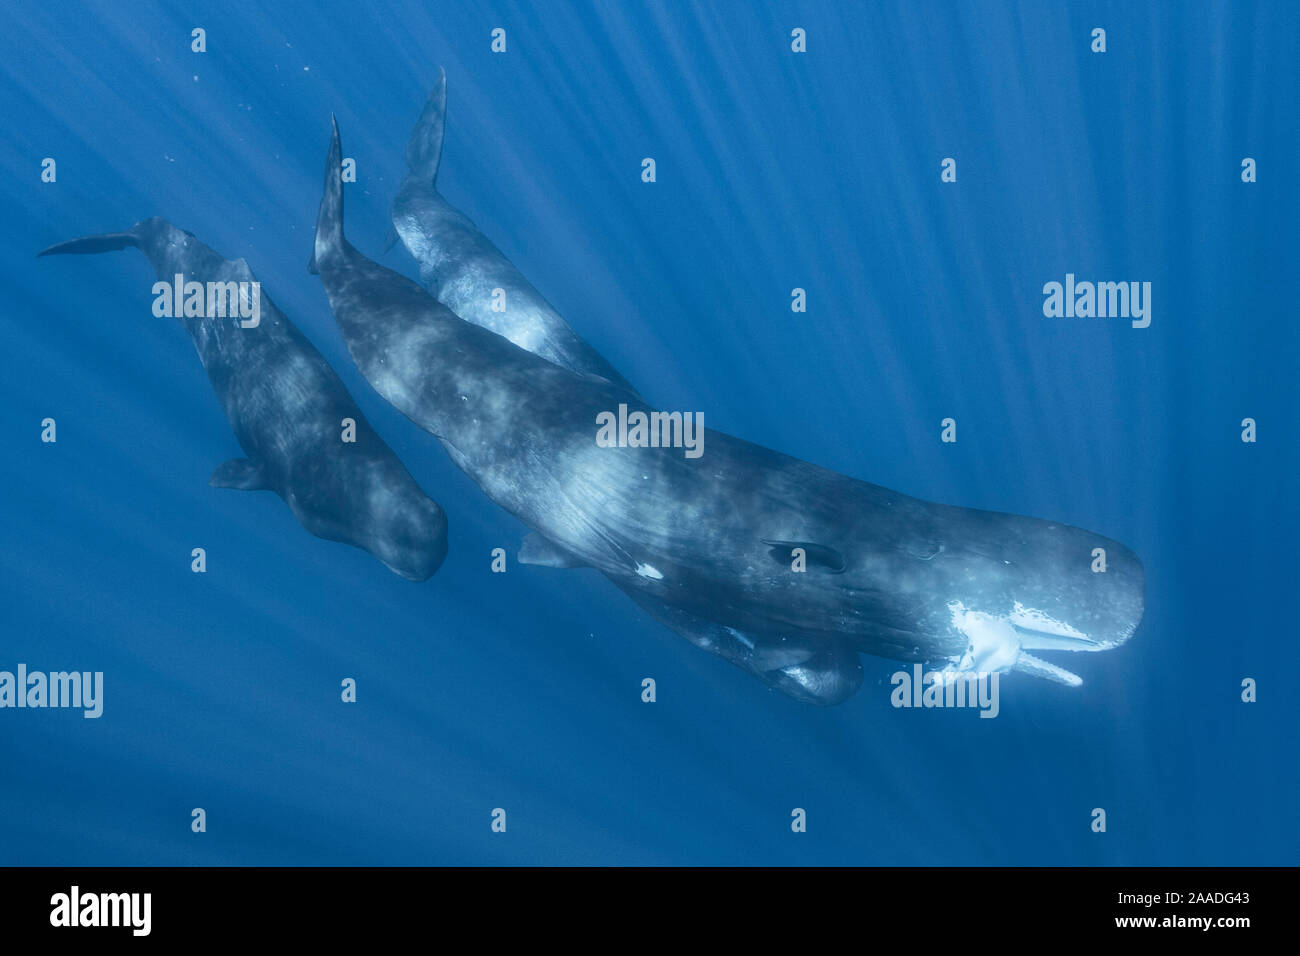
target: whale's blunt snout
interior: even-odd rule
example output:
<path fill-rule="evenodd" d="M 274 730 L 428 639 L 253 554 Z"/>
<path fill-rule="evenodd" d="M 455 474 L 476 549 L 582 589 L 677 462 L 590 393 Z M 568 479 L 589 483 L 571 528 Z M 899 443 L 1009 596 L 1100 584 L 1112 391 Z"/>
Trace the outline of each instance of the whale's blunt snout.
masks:
<path fill-rule="evenodd" d="M 1023 650 L 1101 651 L 1117 647 L 1131 638 L 1142 620 L 1145 602 L 1145 574 L 1140 558 L 1124 544 L 1079 529 L 1056 526 L 1050 529 L 1047 546 L 1033 554 L 1022 556 L 1020 580 L 1010 589 L 1013 602 L 1008 619 L 1017 632 Z"/>
<path fill-rule="evenodd" d="M 1142 619 L 1145 601 L 1145 574 L 1139 557 L 1124 544 L 1078 528 L 1021 516 L 1002 516 L 982 520 L 975 545 L 947 550 L 954 573 L 943 590 L 948 596 L 945 612 L 950 619 L 953 636 L 965 645 L 963 652 L 951 658 L 953 670 L 1020 671 L 1077 687 L 1083 680 L 1039 653 L 1102 651 L 1117 647 L 1133 637 Z"/>
<path fill-rule="evenodd" d="M 448 522 L 444 511 L 437 503 L 421 495 L 411 504 L 392 515 L 370 549 L 375 556 L 395 573 L 404 578 L 417 582 L 426 580 L 439 570 L 448 553 Z"/>
<path fill-rule="evenodd" d="M 1145 609 L 1145 573 L 1143 565 L 1137 555 L 1121 545 L 1123 559 L 1117 584 L 1118 589 L 1116 609 L 1117 620 L 1115 626 L 1113 647 L 1128 640 L 1135 633 L 1143 618 Z"/>
<path fill-rule="evenodd" d="M 1096 543 L 1091 551 L 1086 589 L 1088 593 L 1082 609 L 1087 634 L 1094 646 L 1079 648 L 1087 650 L 1107 650 L 1123 644 L 1134 635 L 1143 617 L 1145 605 L 1145 575 L 1142 563 L 1134 552 L 1117 541 L 1103 540 Z"/>

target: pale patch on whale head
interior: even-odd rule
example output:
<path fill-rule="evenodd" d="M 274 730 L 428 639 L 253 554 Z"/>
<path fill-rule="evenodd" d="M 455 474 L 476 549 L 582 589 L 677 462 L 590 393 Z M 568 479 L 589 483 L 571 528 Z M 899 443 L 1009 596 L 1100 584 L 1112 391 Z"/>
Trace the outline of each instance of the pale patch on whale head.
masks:
<path fill-rule="evenodd" d="M 981 673 L 1003 672 L 1012 669 L 1020 654 L 1020 639 L 1009 621 L 984 612 L 968 610 L 961 602 L 953 602 L 948 605 L 954 627 L 966 637 L 968 642 L 965 652 L 954 660 L 946 670 L 957 671 L 973 671 Z"/>
<path fill-rule="evenodd" d="M 1012 612 L 1004 616 L 969 610 L 958 600 L 947 605 L 954 628 L 967 638 L 967 647 L 961 655 L 953 656 L 942 672 L 948 679 L 966 673 L 999 673 L 1013 670 L 1076 687 L 1082 685 L 1082 679 L 1067 670 L 1028 654 L 1025 648 L 1045 648 L 1069 650 L 1102 649 L 1082 632 L 1039 611 L 1025 607 L 1017 601 Z"/>

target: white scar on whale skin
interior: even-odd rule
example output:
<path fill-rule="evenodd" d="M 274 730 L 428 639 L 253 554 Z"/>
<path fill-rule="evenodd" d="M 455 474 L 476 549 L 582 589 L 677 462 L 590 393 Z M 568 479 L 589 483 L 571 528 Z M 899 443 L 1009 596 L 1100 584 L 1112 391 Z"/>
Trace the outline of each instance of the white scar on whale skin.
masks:
<path fill-rule="evenodd" d="M 662 580 L 664 575 L 651 565 L 638 563 L 636 567 L 636 573 L 640 576 L 656 580 Z"/>
<path fill-rule="evenodd" d="M 968 638 L 969 644 L 966 653 L 954 661 L 948 669 L 959 671 L 1002 672 L 1012 668 L 1020 654 L 1020 639 L 1009 621 L 987 613 L 969 610 L 960 602 L 953 602 L 948 605 L 954 627 Z"/>
<path fill-rule="evenodd" d="M 1025 653 L 1024 647 L 1070 650 L 1097 649 L 1097 645 L 1076 629 L 1034 609 L 1027 609 L 1017 601 L 1012 613 L 1006 617 L 998 617 L 984 612 L 970 611 L 959 601 L 948 604 L 954 627 L 966 636 L 969 642 L 966 653 L 959 657 L 953 657 L 941 673 L 951 676 L 972 671 L 983 673 L 1018 671 L 1076 687 L 1083 683 L 1082 678 L 1065 669 Z M 1023 636 L 1016 627 L 1033 627 L 1034 633 Z"/>

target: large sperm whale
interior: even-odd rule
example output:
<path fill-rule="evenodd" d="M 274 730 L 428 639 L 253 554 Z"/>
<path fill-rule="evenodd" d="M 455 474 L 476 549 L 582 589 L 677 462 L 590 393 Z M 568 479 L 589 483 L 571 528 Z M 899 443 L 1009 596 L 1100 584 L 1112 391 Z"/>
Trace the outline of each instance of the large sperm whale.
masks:
<path fill-rule="evenodd" d="M 407 170 L 392 207 L 392 228 L 419 265 L 421 278 L 433 296 L 466 321 L 491 329 L 524 349 L 574 371 L 591 374 L 630 388 L 626 380 L 598 353 L 584 341 L 472 221 L 446 201 L 436 187 L 445 130 L 446 76 L 442 71 L 411 134 L 406 148 Z"/>
<path fill-rule="evenodd" d="M 451 206 L 436 188 L 445 134 L 446 74 L 442 71 L 410 135 L 406 149 L 408 169 L 392 207 L 392 230 L 385 251 L 400 238 L 419 265 L 422 281 L 436 298 L 462 319 L 495 331 L 515 344 L 562 367 L 629 387 L 627 380 L 575 332 L 508 259 L 466 216 Z M 862 674 L 852 654 L 824 655 L 826 667 L 817 675 L 807 666 L 808 650 L 784 635 L 765 641 L 717 629 L 715 625 L 634 593 L 635 598 L 650 614 L 698 646 L 719 655 L 798 696 L 806 696 L 806 684 L 820 681 L 819 694 L 830 693 L 830 685 L 855 687 Z M 567 560 L 544 547 L 537 537 L 526 540 L 518 555 L 523 563 L 567 567 Z M 784 664 L 801 664 L 797 682 L 777 668 Z"/>
<path fill-rule="evenodd" d="M 417 263 L 426 288 L 460 318 L 501 334 L 513 343 L 564 368 L 630 387 L 626 379 L 564 321 L 549 303 L 468 217 L 451 206 L 436 188 L 445 135 L 446 75 L 442 69 L 406 145 L 407 171 L 391 209 L 392 227 L 385 252 L 400 238 Z M 784 635 L 764 642 L 731 632 L 635 593 L 633 597 L 653 616 L 703 649 L 719 655 L 798 696 L 807 696 L 803 685 L 820 680 L 820 694 L 828 694 L 831 685 L 855 688 L 862 674 L 851 654 L 830 655 L 826 668 L 817 676 L 804 663 L 796 682 L 777 669 L 781 664 L 807 662 L 808 651 Z M 523 543 L 519 556 L 522 563 L 566 567 L 569 562 L 546 547 L 533 535 Z"/>
<path fill-rule="evenodd" d="M 1079 677 L 1028 652 L 1037 649 L 1099 652 L 1130 638 L 1143 614 L 1142 564 L 1126 546 L 1088 531 L 1048 521 L 927 502 L 839 474 L 721 433 L 706 430 L 704 455 L 690 459 L 677 447 L 606 447 L 596 441 L 598 421 L 615 410 L 652 414 L 641 398 L 613 382 L 561 368 L 479 325 L 463 321 L 416 284 L 361 255 L 344 237 L 340 140 L 334 125 L 312 258 L 353 361 L 378 393 L 444 444 L 454 461 L 491 497 L 537 533 L 529 548 L 536 563 L 594 567 L 666 623 L 796 698 L 828 705 L 850 697 L 862 682 L 859 652 L 906 661 L 940 662 L 950 673 L 1020 671 L 1076 685 Z M 1094 573 L 1097 548 L 1106 553 L 1106 572 Z"/>
<path fill-rule="evenodd" d="M 209 482 L 216 487 L 274 491 L 285 501 L 302 526 L 314 535 L 363 548 L 401 577 L 420 582 L 435 573 L 447 554 L 447 521 L 441 506 L 424 494 L 393 451 L 375 433 L 328 362 L 260 290 L 260 285 L 244 260 L 227 260 L 188 233 L 160 218 L 150 218 L 123 232 L 86 237 L 51 246 L 38 255 L 97 253 L 134 247 L 145 254 L 160 280 L 201 283 L 232 283 L 218 291 L 236 294 L 241 282 L 248 295 L 260 295 L 256 323 L 195 315 L 181 317 L 246 458 L 231 459 L 218 467 Z"/>

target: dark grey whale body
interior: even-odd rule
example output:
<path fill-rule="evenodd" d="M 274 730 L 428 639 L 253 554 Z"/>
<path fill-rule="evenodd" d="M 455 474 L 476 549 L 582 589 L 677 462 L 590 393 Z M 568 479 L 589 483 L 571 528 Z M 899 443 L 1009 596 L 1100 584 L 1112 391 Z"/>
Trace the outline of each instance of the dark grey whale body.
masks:
<path fill-rule="evenodd" d="M 399 237 L 419 265 L 421 278 L 429 292 L 461 318 L 496 332 L 515 344 L 560 366 L 631 388 L 626 379 L 574 331 L 497 247 L 465 216 L 450 205 L 436 188 L 445 132 L 446 76 L 442 70 L 405 147 L 408 169 L 392 207 L 392 245 Z M 698 646 L 719 655 L 796 696 L 818 700 L 853 692 L 862 675 L 853 654 L 824 651 L 816 657 L 823 665 L 820 672 L 813 672 L 807 647 L 781 635 L 770 639 L 743 635 L 631 591 L 630 595 L 650 614 Z M 573 564 L 535 536 L 529 537 L 518 554 L 523 563 L 567 567 Z M 497 290 L 504 295 L 505 310 L 498 312 L 490 306 Z M 792 681 L 779 667 L 800 664 L 798 679 Z"/>
<path fill-rule="evenodd" d="M 210 483 L 218 487 L 273 490 L 283 499 L 303 526 L 314 535 L 363 548 L 400 576 L 418 581 L 434 575 L 447 554 L 447 522 L 441 506 L 424 494 L 393 451 L 375 433 L 328 362 L 262 292 L 258 325 L 244 328 L 232 318 L 182 317 L 184 324 L 246 458 L 229 460 L 215 470 Z M 126 232 L 87 237 L 52 246 L 38 255 L 101 252 L 136 247 L 146 255 L 160 280 L 171 282 L 177 273 L 194 282 L 255 282 L 255 277 L 244 260 L 227 260 L 184 231 L 157 217 L 140 222 Z M 355 422 L 355 442 L 343 442 L 344 418 Z"/>
<path fill-rule="evenodd" d="M 850 478 L 721 433 L 707 431 L 703 458 L 690 459 L 674 448 L 599 447 L 595 440 L 597 416 L 625 404 L 632 410 L 651 411 L 633 392 L 602 378 L 561 368 L 478 325 L 463 321 L 414 283 L 363 256 L 344 239 L 339 139 L 334 129 L 313 257 L 349 351 L 368 382 L 400 411 L 440 439 L 454 460 L 493 499 L 540 535 L 526 549 L 536 563 L 595 567 L 671 627 L 795 697 L 822 704 L 843 700 L 861 686 L 860 652 L 901 660 L 939 662 L 950 672 L 1022 671 L 1076 685 L 1079 678 L 1026 652 L 1036 649 L 1103 650 L 1128 640 L 1142 616 L 1142 565 L 1125 546 L 1089 532 L 1037 519 L 930 503 Z M 1108 573 L 1091 573 L 1095 548 L 1106 549 Z M 794 571 L 792 555 L 804 554 L 807 571 Z"/>

